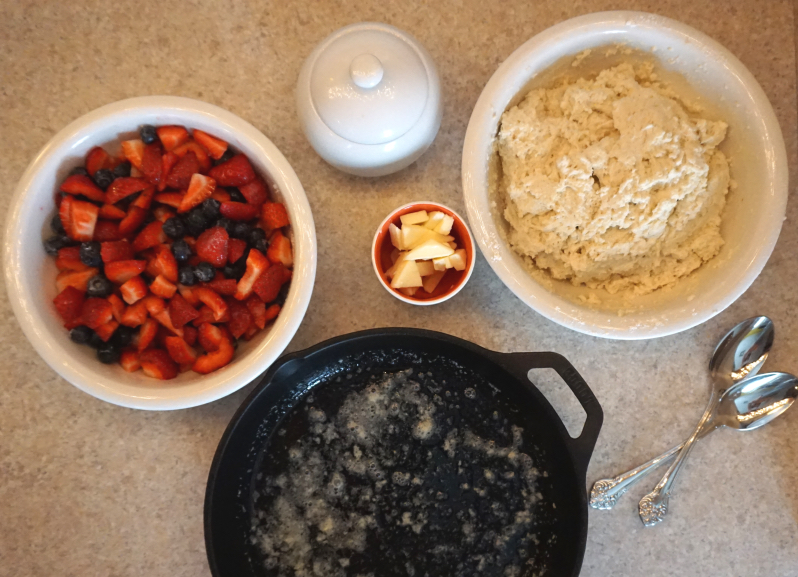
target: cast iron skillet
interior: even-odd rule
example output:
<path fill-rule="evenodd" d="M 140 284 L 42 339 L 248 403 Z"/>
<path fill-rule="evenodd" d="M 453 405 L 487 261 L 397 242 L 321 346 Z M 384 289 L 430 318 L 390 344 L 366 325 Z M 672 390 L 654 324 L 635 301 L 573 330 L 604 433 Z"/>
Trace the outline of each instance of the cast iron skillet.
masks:
<path fill-rule="evenodd" d="M 523 424 L 526 446 L 534 446 L 536 466 L 547 473 L 539 487 L 544 502 L 552 504 L 552 510 L 537 529 L 538 543 L 535 554 L 536 569 L 540 574 L 561 577 L 578 575 L 582 564 L 587 532 L 586 470 L 602 424 L 603 413 L 596 398 L 573 366 L 561 355 L 554 353 L 497 353 L 445 334 L 423 330 L 396 328 L 363 331 L 331 339 L 307 350 L 283 356 L 265 373 L 260 382 L 238 410 L 222 437 L 211 467 L 206 493 L 204 516 L 206 549 L 212 574 L 216 577 L 253 577 L 267 575 L 261 554 L 252 543 L 251 530 L 257 471 L 272 457 L 264 450 L 291 412 L 312 389 L 317 396 L 329 387 L 336 387 L 335 376 L 350 375 L 363 382 L 370 376 L 412 368 L 416 371 L 440 371 L 442 365 L 460 367 L 471 380 L 487 382 Z M 554 410 L 528 378 L 529 369 L 553 368 L 573 392 L 588 415 L 579 438 L 571 438 Z M 376 577 L 405 574 L 401 567 L 377 562 L 373 570 Z M 413 551 L 422 560 L 426 551 Z"/>

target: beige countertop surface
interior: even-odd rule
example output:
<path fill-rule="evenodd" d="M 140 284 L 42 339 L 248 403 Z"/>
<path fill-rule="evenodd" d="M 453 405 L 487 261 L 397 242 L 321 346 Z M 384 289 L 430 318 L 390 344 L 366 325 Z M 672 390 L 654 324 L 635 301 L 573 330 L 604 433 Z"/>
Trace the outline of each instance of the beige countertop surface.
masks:
<path fill-rule="evenodd" d="M 777 323 L 776 342 L 767 369 L 798 372 L 798 209 L 792 197 L 779 242 L 762 275 L 738 301 L 711 321 L 678 335 L 642 342 L 615 342 L 581 335 L 552 323 L 525 306 L 499 280 L 481 257 L 470 282 L 456 298 L 427 310 L 408 306 L 391 297 L 376 283 L 367 254 L 374 229 L 389 210 L 412 199 L 430 199 L 463 210 L 460 170 L 461 147 L 471 110 L 490 75 L 518 45 L 553 24 L 582 13 L 621 8 L 645 10 L 681 20 L 720 41 L 752 71 L 773 104 L 786 140 L 793 190 L 796 173 L 796 78 L 793 7 L 789 1 L 514 1 L 388 2 L 128 1 L 0 0 L 0 216 L 4 220 L 15 184 L 37 152 L 64 125 L 101 105 L 136 95 L 167 94 L 202 99 L 232 111 L 262 130 L 288 158 L 306 189 L 317 225 L 319 265 L 315 289 L 307 315 L 289 349 L 298 350 L 334 336 L 371 327 L 401 326 L 437 329 L 499 351 L 557 351 L 570 359 L 595 392 L 605 411 L 604 425 L 588 473 L 588 482 L 626 469 L 681 441 L 700 415 L 706 396 L 705 364 L 718 338 L 741 318 L 767 313 Z M 204 407 L 168 413 L 143 412 L 112 406 L 84 394 L 59 377 L 37 356 L 14 318 L 3 287 L 0 312 L 0 576 L 208 576 L 203 537 L 203 500 L 207 475 L 218 440 L 248 389 Z M 643 528 L 635 507 L 652 483 L 636 485 L 612 512 L 591 511 L 583 576 L 798 576 L 798 411 L 747 435 L 722 430 L 697 446 L 676 487 L 668 519 L 654 530 Z M 425 45 L 437 64 L 442 80 L 444 115 L 438 139 L 418 162 L 393 176 L 368 180 L 346 176 L 321 161 L 301 134 L 292 95 L 300 64 L 317 42 L 338 27 L 363 20 L 382 21 L 409 31 Z M 569 420 L 576 416 L 560 388 L 546 387 Z"/>

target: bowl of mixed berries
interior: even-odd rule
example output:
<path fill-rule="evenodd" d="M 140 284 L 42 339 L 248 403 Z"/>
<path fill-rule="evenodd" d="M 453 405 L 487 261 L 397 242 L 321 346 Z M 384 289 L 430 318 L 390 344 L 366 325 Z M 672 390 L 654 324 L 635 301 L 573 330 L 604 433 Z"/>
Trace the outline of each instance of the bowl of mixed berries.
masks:
<path fill-rule="evenodd" d="M 295 333 L 307 309 L 315 278 L 316 244 L 312 214 L 300 182 L 284 157 L 262 133 L 235 115 L 206 103 L 178 97 L 143 97 L 110 104 L 76 120 L 54 137 L 26 170 L 18 186 L 8 215 L 4 252 L 6 282 L 12 306 L 26 336 L 46 362 L 72 384 L 102 400 L 134 408 L 161 410 L 195 406 L 223 397 L 253 381 L 281 354 Z"/>

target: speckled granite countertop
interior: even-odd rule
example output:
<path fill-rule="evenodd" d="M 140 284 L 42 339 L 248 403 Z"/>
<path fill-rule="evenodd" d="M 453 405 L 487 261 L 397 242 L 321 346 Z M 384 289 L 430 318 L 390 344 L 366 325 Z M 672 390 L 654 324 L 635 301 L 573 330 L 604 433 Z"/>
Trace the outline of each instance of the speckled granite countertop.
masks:
<path fill-rule="evenodd" d="M 798 241 L 796 205 L 792 200 L 778 246 L 761 276 L 740 300 L 712 321 L 682 334 L 647 342 L 614 342 L 580 335 L 553 324 L 526 307 L 505 288 L 481 258 L 465 290 L 451 301 L 424 311 L 400 303 L 378 286 L 367 257 L 373 229 L 390 209 L 411 199 L 430 198 L 461 210 L 460 155 L 467 122 L 480 91 L 500 62 L 529 37 L 564 19 L 592 11 L 622 8 L 646 10 L 682 20 L 720 41 L 750 68 L 772 102 L 786 138 L 793 184 L 796 176 L 796 77 L 792 4 L 787 0 L 711 2 L 706 0 L 486 2 L 211 2 L 0 0 L 0 216 L 4 219 L 15 184 L 34 155 L 62 126 L 102 104 L 137 95 L 170 94 L 197 98 L 222 106 L 254 124 L 283 151 L 304 185 L 317 223 L 319 263 L 316 287 L 306 318 L 289 349 L 300 349 L 327 338 L 360 329 L 391 325 L 438 329 L 500 351 L 554 350 L 568 357 L 591 385 L 605 410 L 605 423 L 588 474 L 589 480 L 619 472 L 682 440 L 699 416 L 707 393 L 703 369 L 717 339 L 740 318 L 765 313 L 777 322 L 777 339 L 768 368 L 798 372 Z M 0 364 L 4 372 L 0 389 L 0 576 L 193 576 L 209 574 L 203 542 L 202 511 L 206 477 L 217 442 L 247 390 L 205 407 L 169 413 L 148 413 L 111 406 L 78 391 L 49 369 L 22 335 L 3 291 L 0 307 Z M 644 529 L 636 514 L 636 502 L 650 487 L 639 485 L 611 512 L 591 511 L 583 576 L 691 575 L 748 577 L 798 575 L 798 413 L 791 413 L 764 429 L 745 436 L 722 431 L 698 446 L 680 479 L 667 521 L 655 529 Z M 322 162 L 304 139 L 294 110 L 293 89 L 301 62 L 319 40 L 338 27 L 362 20 L 384 21 L 411 32 L 430 50 L 442 77 L 444 112 L 442 128 L 431 149 L 416 164 L 392 176 L 367 181 L 344 175 Z M 557 403 L 569 396 L 550 388 Z"/>

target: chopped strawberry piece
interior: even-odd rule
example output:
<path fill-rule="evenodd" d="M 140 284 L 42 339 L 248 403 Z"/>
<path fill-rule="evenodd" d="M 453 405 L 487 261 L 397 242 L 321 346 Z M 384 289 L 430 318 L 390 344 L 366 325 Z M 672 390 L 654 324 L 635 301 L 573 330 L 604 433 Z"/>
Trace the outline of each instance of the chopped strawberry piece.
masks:
<path fill-rule="evenodd" d="M 146 307 L 146 303 L 140 300 L 139 301 L 126 308 L 122 316 L 121 324 L 131 327 L 136 327 L 141 325 L 148 319 L 148 312 Z"/>
<path fill-rule="evenodd" d="M 247 245 L 246 241 L 240 239 L 230 238 L 228 245 L 228 262 L 234 263 L 243 256 L 246 249 Z"/>
<path fill-rule="evenodd" d="M 167 176 L 165 182 L 167 187 L 182 190 L 188 189 L 193 174 L 201 172 L 201 165 L 194 151 L 189 151 L 181 158 L 175 156 L 178 160 Z"/>
<path fill-rule="evenodd" d="M 139 352 L 128 349 L 121 352 L 119 363 L 126 372 L 133 372 L 138 371 L 141 367 Z"/>
<path fill-rule="evenodd" d="M 195 296 L 192 288 L 178 283 L 178 290 L 183 298 L 193 307 L 200 303 L 199 299 Z"/>
<path fill-rule="evenodd" d="M 175 293 L 177 289 L 176 285 L 170 282 L 162 275 L 158 275 L 150 285 L 149 290 L 155 295 L 167 299 L 171 298 Z"/>
<path fill-rule="evenodd" d="M 137 206 L 131 206 L 126 216 L 118 225 L 118 232 L 123 237 L 130 235 L 142 225 L 147 216 L 147 211 Z"/>
<path fill-rule="evenodd" d="M 112 336 L 115 330 L 118 328 L 119 324 L 117 321 L 112 319 L 108 322 L 94 329 L 98 336 L 106 343 Z"/>
<path fill-rule="evenodd" d="M 215 279 L 206 284 L 207 286 L 219 294 L 226 296 L 234 296 L 237 290 L 237 281 L 234 279 L 227 279 L 221 278 L 219 279 Z"/>
<path fill-rule="evenodd" d="M 262 223 L 265 229 L 270 230 L 274 230 L 286 226 L 290 223 L 287 212 L 284 205 L 280 203 L 265 203 L 262 208 Z"/>
<path fill-rule="evenodd" d="M 96 146 L 91 149 L 87 155 L 85 163 L 85 167 L 88 173 L 93 177 L 97 171 L 103 168 L 107 168 L 106 164 L 107 164 L 110 158 L 107 152 L 102 147 Z"/>
<path fill-rule="evenodd" d="M 270 261 L 275 264 L 280 263 L 287 267 L 291 267 L 293 264 L 293 260 L 291 243 L 288 238 L 278 231 L 272 238 L 267 252 L 267 256 Z"/>
<path fill-rule="evenodd" d="M 214 313 L 214 318 L 219 323 L 228 311 L 227 303 L 215 292 L 213 290 L 206 287 L 199 287 L 193 291 L 198 299 L 204 304 L 211 308 Z"/>
<path fill-rule="evenodd" d="M 130 305 L 132 305 L 147 296 L 148 292 L 149 292 L 145 282 L 140 276 L 136 275 L 125 282 L 120 287 L 120 292 L 124 301 Z"/>
<path fill-rule="evenodd" d="M 182 157 L 189 152 L 193 152 L 196 156 L 200 164 L 200 173 L 207 174 L 213 164 L 208 154 L 203 147 L 191 139 L 189 142 L 185 143 L 174 150 L 174 153 L 180 157 Z"/>
<path fill-rule="evenodd" d="M 142 156 L 141 170 L 146 178 L 152 185 L 157 187 L 160 183 L 162 178 L 162 157 L 164 152 L 160 142 L 155 142 L 145 146 Z"/>
<path fill-rule="evenodd" d="M 183 126 L 161 126 L 156 129 L 158 137 L 162 144 L 164 149 L 168 152 L 185 143 L 190 139 L 190 134 Z"/>
<path fill-rule="evenodd" d="M 237 290 L 234 297 L 238 300 L 243 300 L 249 297 L 253 290 L 254 285 L 257 280 L 270 266 L 269 260 L 259 251 L 253 248 L 250 251 L 246 261 L 246 270 L 244 274 L 237 284 Z"/>
<path fill-rule="evenodd" d="M 192 367 L 195 372 L 202 374 L 207 374 L 216 370 L 228 364 L 232 359 L 234 355 L 234 349 L 230 341 L 226 338 L 222 338 L 217 349 L 199 357 Z M 203 327 L 213 326 L 206 323 L 200 327 L 200 335 L 202 335 Z"/>
<path fill-rule="evenodd" d="M 210 352 L 218 350 L 222 340 L 227 337 L 221 329 L 221 328 L 209 323 L 203 323 L 199 325 L 198 336 L 198 340 L 200 344 L 206 352 Z"/>
<path fill-rule="evenodd" d="M 135 251 L 139 252 L 158 245 L 167 241 L 168 238 L 162 229 L 163 225 L 160 221 L 153 221 L 142 229 L 142 230 L 136 237 L 132 245 Z"/>
<path fill-rule="evenodd" d="M 259 212 L 258 206 L 244 203 L 228 201 L 221 204 L 220 211 L 223 216 L 231 220 L 242 221 L 248 221 L 256 217 Z"/>
<path fill-rule="evenodd" d="M 124 141 L 121 145 L 124 157 L 130 162 L 132 166 L 140 170 L 141 170 L 145 145 L 139 138 L 134 140 Z"/>
<path fill-rule="evenodd" d="M 175 327 L 172 323 L 168 310 L 165 310 L 153 316 L 159 323 L 171 333 L 181 337 L 183 336 L 183 332 L 182 328 Z"/>
<path fill-rule="evenodd" d="M 99 217 L 111 220 L 119 220 L 123 219 L 126 215 L 125 211 L 111 204 L 104 204 L 100 209 L 99 213 Z"/>
<path fill-rule="evenodd" d="M 268 189 L 266 183 L 259 177 L 257 177 L 249 183 L 245 185 L 240 186 L 239 190 L 246 199 L 249 204 L 257 205 L 261 205 L 268 201 L 269 197 Z"/>
<path fill-rule="evenodd" d="M 188 363 L 193 364 L 196 360 L 198 356 L 197 352 L 182 338 L 175 336 L 170 336 L 165 339 L 165 345 L 170 356 L 175 362 L 182 365 Z"/>
<path fill-rule="evenodd" d="M 56 309 L 65 322 L 70 323 L 80 316 L 81 311 L 85 298 L 83 292 L 72 286 L 68 286 L 58 294 L 53 300 L 54 305 Z"/>
<path fill-rule="evenodd" d="M 121 177 L 115 179 L 108 188 L 106 193 L 105 200 L 108 204 L 114 204 L 129 196 L 142 191 L 150 186 L 146 180 L 142 178 L 128 177 Z"/>
<path fill-rule="evenodd" d="M 169 245 L 164 244 L 156 248 L 156 254 L 150 263 L 157 274 L 161 275 L 167 280 L 172 283 L 176 283 L 178 278 L 178 265 Z"/>
<path fill-rule="evenodd" d="M 123 260 L 131 260 L 134 256 L 134 251 L 132 245 L 126 240 L 120 240 L 122 241 L 105 242 L 101 243 L 101 257 L 103 262 L 106 263 Z"/>
<path fill-rule="evenodd" d="M 81 261 L 80 256 L 80 246 L 72 246 L 70 247 L 64 247 L 58 251 L 58 255 L 55 262 L 56 266 L 59 271 L 82 271 L 90 268 Z"/>
<path fill-rule="evenodd" d="M 193 136 L 194 140 L 202 146 L 209 154 L 213 158 L 217 160 L 223 156 L 228 147 L 228 143 L 222 140 L 212 136 L 200 130 L 194 129 Z"/>
<path fill-rule="evenodd" d="M 209 176 L 215 180 L 219 186 L 229 186 L 238 187 L 247 184 L 256 178 L 255 172 L 246 156 L 242 154 L 238 154 L 229 160 L 210 169 Z"/>
<path fill-rule="evenodd" d="M 112 262 L 105 264 L 105 273 L 107 278 L 116 284 L 122 284 L 134 277 L 142 273 L 146 267 L 146 261 L 142 260 L 125 260 Z"/>
<path fill-rule="evenodd" d="M 276 299 L 284 282 L 284 267 L 279 264 L 270 267 L 256 280 L 252 288 L 255 293 L 259 296 L 264 303 L 268 303 Z"/>
<path fill-rule="evenodd" d="M 101 298 L 93 297 L 85 300 L 81 308 L 80 321 L 91 329 L 95 330 L 100 326 L 112 320 L 113 318 L 112 305 L 106 300 Z"/>
<path fill-rule="evenodd" d="M 253 322 L 256 327 L 260 329 L 264 329 L 266 322 L 266 306 L 257 295 L 253 294 L 244 303 L 252 316 Z"/>
<path fill-rule="evenodd" d="M 192 321 L 200 316 L 199 312 L 195 309 L 179 294 L 175 294 L 171 300 L 168 307 L 169 313 L 173 326 L 181 328 L 186 324 Z"/>
<path fill-rule="evenodd" d="M 71 214 L 71 231 L 67 233 L 72 239 L 84 242 L 92 240 L 99 213 L 99 207 L 87 201 L 82 201 L 76 199 L 72 201 Z"/>
<path fill-rule="evenodd" d="M 198 330 L 194 327 L 190 325 L 187 325 L 183 327 L 184 334 L 183 338 L 189 346 L 193 346 L 196 344 L 198 337 Z"/>
<path fill-rule="evenodd" d="M 90 268 L 83 271 L 65 271 L 58 274 L 56 278 L 56 287 L 59 293 L 69 286 L 73 287 L 79 291 L 85 293 L 88 285 L 88 281 L 99 273 L 99 269 L 95 268 Z"/>
<path fill-rule="evenodd" d="M 58 207 L 59 213 L 59 217 L 67 235 L 71 237 L 72 231 L 72 204 L 75 199 L 71 196 L 66 196 L 56 195 L 62 199 Z"/>
<path fill-rule="evenodd" d="M 91 200 L 102 202 L 106 202 L 106 196 L 102 189 L 99 188 L 90 177 L 83 175 L 74 175 L 67 177 L 60 187 L 60 191 L 72 195 L 81 195 Z"/>
<path fill-rule="evenodd" d="M 156 219 L 157 220 L 163 223 L 167 220 L 175 216 L 175 212 L 165 206 L 158 206 L 153 210 L 153 214 Z"/>
<path fill-rule="evenodd" d="M 110 304 L 112 308 L 112 313 L 114 318 L 117 322 L 121 322 L 125 309 L 125 303 L 115 294 L 111 294 L 107 299 Z"/>
<path fill-rule="evenodd" d="M 143 351 L 152 344 L 157 334 L 160 324 L 154 319 L 148 317 L 140 327 L 137 348 L 139 352 Z"/>
<path fill-rule="evenodd" d="M 166 304 L 164 299 L 154 295 L 150 295 L 144 298 L 145 305 L 149 313 L 153 317 L 166 309 Z"/>
<path fill-rule="evenodd" d="M 232 299 L 228 301 L 228 305 L 230 314 L 230 320 L 228 324 L 228 327 L 234 337 L 238 338 L 246 332 L 253 320 L 252 316 L 248 309 L 244 304 Z"/>
<path fill-rule="evenodd" d="M 197 327 L 201 326 L 204 323 L 212 323 L 217 322 L 214 314 L 212 309 L 206 305 L 204 305 L 198 311 L 199 315 L 198 318 L 193 321 L 192 320 L 192 324 Z"/>
<path fill-rule="evenodd" d="M 163 380 L 169 380 L 175 378 L 178 374 L 178 367 L 166 351 L 158 349 L 150 349 L 142 352 L 140 356 L 140 361 L 142 369 L 147 376 Z"/>
<path fill-rule="evenodd" d="M 120 224 L 109 220 L 98 219 L 97 223 L 95 227 L 94 236 L 93 240 L 100 242 L 109 242 L 121 240 L 125 237 L 120 232 Z"/>
<path fill-rule="evenodd" d="M 154 200 L 156 202 L 170 206 L 176 209 L 179 207 L 182 201 L 183 195 L 182 193 L 173 192 L 171 193 L 162 193 L 155 195 Z"/>
<path fill-rule="evenodd" d="M 214 179 L 200 174 L 194 174 L 191 178 L 188 189 L 185 194 L 178 209 L 178 213 L 184 213 L 188 211 L 192 208 L 200 204 L 205 200 L 210 197 L 217 184 Z"/>
<path fill-rule="evenodd" d="M 231 200 L 231 195 L 225 190 L 220 188 L 216 188 L 210 197 L 220 202 L 226 202 Z"/>
<path fill-rule="evenodd" d="M 228 245 L 229 237 L 228 233 L 224 228 L 218 227 L 212 227 L 201 233 L 197 240 L 195 250 L 197 255 L 203 260 L 208 262 L 218 268 L 226 265 L 228 257 Z"/>
<path fill-rule="evenodd" d="M 130 205 L 137 207 L 147 210 L 150 208 L 155 192 L 155 187 L 147 187 Z"/>
<path fill-rule="evenodd" d="M 251 323 L 246 332 L 243 334 L 243 338 L 247 341 L 251 340 L 259 331 L 260 330 L 255 323 Z"/>
<path fill-rule="evenodd" d="M 166 152 L 162 158 L 162 177 L 161 182 L 158 187 L 158 191 L 163 191 L 169 186 L 166 178 L 181 158 L 172 152 Z"/>
<path fill-rule="evenodd" d="M 281 309 L 281 305 L 275 303 L 271 305 L 266 309 L 265 314 L 265 320 L 267 323 L 272 320 L 278 316 Z"/>

